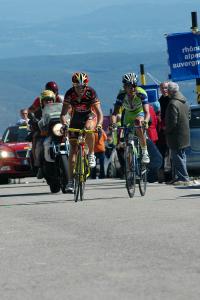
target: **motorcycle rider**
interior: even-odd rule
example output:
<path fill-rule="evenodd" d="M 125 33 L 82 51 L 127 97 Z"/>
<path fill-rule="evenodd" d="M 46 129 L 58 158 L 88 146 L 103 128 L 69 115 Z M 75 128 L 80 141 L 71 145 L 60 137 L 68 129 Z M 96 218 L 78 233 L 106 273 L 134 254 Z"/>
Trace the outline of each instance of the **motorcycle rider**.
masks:
<path fill-rule="evenodd" d="M 37 123 L 41 118 L 43 105 L 41 100 L 41 96 L 39 96 L 35 98 L 32 104 L 28 109 L 28 116 L 30 120 L 29 122 L 31 131 L 30 137 L 29 138 L 31 142 L 32 140 L 32 147 L 33 163 L 36 168 L 35 159 L 36 159 L 35 154 L 35 150 L 37 141 L 40 137 L 40 133 Z M 59 91 L 57 83 L 54 81 L 48 81 L 45 86 L 45 90 L 47 90 L 51 91 L 55 94 L 56 100 L 55 98 L 55 102 L 61 103 L 64 101 L 63 100 L 60 94 L 59 96 Z M 42 178 L 42 174 L 38 174 L 38 178 Z M 40 173 L 40 172 L 41 171 L 37 172 Z"/>
<path fill-rule="evenodd" d="M 61 122 L 64 126 L 62 127 L 65 128 L 69 126 L 73 128 L 83 129 L 84 128 L 92 130 L 96 128 L 101 130 L 103 121 L 103 114 L 101 110 L 100 101 L 97 96 L 96 92 L 93 88 L 88 86 L 89 80 L 88 75 L 83 72 L 77 72 L 72 75 L 72 87 L 65 94 L 61 116 Z M 77 150 L 77 133 L 69 132 L 70 147 L 69 162 L 69 179 L 67 189 L 68 192 L 73 192 L 74 189 L 73 184 L 73 170 L 75 162 Z M 89 151 L 88 156 L 88 161 L 91 168 L 96 166 L 96 162 L 94 152 L 94 145 L 95 139 L 94 134 L 87 134 L 86 137 L 86 142 L 88 146 Z M 71 117 L 70 124 L 67 123 L 66 116 L 70 111 Z"/>
<path fill-rule="evenodd" d="M 61 103 L 63 102 L 62 99 L 61 95 L 59 95 L 58 91 L 58 86 L 56 82 L 54 81 L 49 81 L 51 82 L 47 82 L 45 86 L 45 90 L 49 90 L 53 92 L 56 96 L 56 102 Z M 41 109 L 41 103 L 40 96 L 39 96 L 35 98 L 31 106 L 29 107 L 28 112 L 29 113 L 35 113 L 40 107 Z"/>
<path fill-rule="evenodd" d="M 43 147 L 43 140 L 45 135 L 44 132 L 41 132 L 38 126 L 38 121 L 41 119 L 42 115 L 42 111 L 45 105 L 47 104 L 56 102 L 56 96 L 53 91 L 49 90 L 44 90 L 41 94 L 39 98 L 40 100 L 40 104 L 39 108 L 34 112 L 36 113 L 30 113 L 30 126 L 32 127 L 33 133 L 32 150 L 33 152 L 33 144 L 34 146 L 34 155 L 33 153 L 34 161 L 34 166 L 38 168 L 38 172 L 37 177 L 39 179 L 43 178 L 43 175 L 40 166 L 41 168 L 41 155 Z"/>

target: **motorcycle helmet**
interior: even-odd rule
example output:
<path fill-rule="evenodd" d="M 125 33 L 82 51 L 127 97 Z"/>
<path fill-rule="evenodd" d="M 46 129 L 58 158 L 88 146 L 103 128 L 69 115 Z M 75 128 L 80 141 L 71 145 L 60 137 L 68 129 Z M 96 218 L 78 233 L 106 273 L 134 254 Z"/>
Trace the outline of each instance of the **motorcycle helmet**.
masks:
<path fill-rule="evenodd" d="M 56 96 L 53 91 L 49 90 L 44 90 L 41 94 L 40 98 L 42 103 L 46 100 L 47 101 L 49 100 L 55 102 L 56 98 Z"/>
<path fill-rule="evenodd" d="M 53 91 L 57 96 L 58 92 L 58 84 L 57 86 L 56 82 L 52 81 L 48 82 L 47 82 L 45 86 L 45 90 L 48 90 Z"/>

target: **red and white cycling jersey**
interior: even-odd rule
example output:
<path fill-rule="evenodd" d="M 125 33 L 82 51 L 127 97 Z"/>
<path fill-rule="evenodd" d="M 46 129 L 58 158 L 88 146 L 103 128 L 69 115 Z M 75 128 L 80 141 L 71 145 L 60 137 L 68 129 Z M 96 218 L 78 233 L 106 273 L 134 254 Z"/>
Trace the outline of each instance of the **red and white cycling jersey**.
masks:
<path fill-rule="evenodd" d="M 82 114 L 88 114 L 92 112 L 92 106 L 95 104 L 100 103 L 100 102 L 97 96 L 96 91 L 92 88 L 87 86 L 85 89 L 83 96 L 79 97 L 75 91 L 75 90 L 73 87 L 68 90 L 65 95 L 64 99 L 64 103 L 67 103 L 71 105 L 73 110 L 73 114 L 77 114 L 75 113 Z"/>

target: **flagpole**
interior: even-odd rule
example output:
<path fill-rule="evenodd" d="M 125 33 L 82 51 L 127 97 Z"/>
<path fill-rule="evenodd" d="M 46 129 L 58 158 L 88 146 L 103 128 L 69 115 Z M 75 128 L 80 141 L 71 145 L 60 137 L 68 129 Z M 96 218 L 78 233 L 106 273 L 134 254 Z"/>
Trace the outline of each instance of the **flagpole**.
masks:
<path fill-rule="evenodd" d="M 146 85 L 146 81 L 144 68 L 144 64 L 140 64 L 140 74 L 141 78 L 140 76 L 141 80 L 141 84 L 143 85 Z"/>
<path fill-rule="evenodd" d="M 198 29 L 197 14 L 197 12 L 191 12 L 192 23 L 192 27 L 191 28 L 193 33 L 195 34 L 199 33 L 198 34 L 200 33 Z M 197 103 L 200 104 L 200 78 L 196 78 L 196 89 L 197 99 Z"/>

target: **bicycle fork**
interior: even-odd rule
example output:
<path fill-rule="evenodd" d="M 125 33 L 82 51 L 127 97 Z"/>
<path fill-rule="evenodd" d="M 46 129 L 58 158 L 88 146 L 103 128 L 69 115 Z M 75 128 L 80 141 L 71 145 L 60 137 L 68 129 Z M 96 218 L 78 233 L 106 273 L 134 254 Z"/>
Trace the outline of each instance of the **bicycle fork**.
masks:
<path fill-rule="evenodd" d="M 88 163 L 85 152 L 85 143 L 80 143 L 81 151 L 81 169 L 80 180 L 81 182 L 85 182 L 87 177 L 90 175 L 90 171 L 88 165 Z"/>

